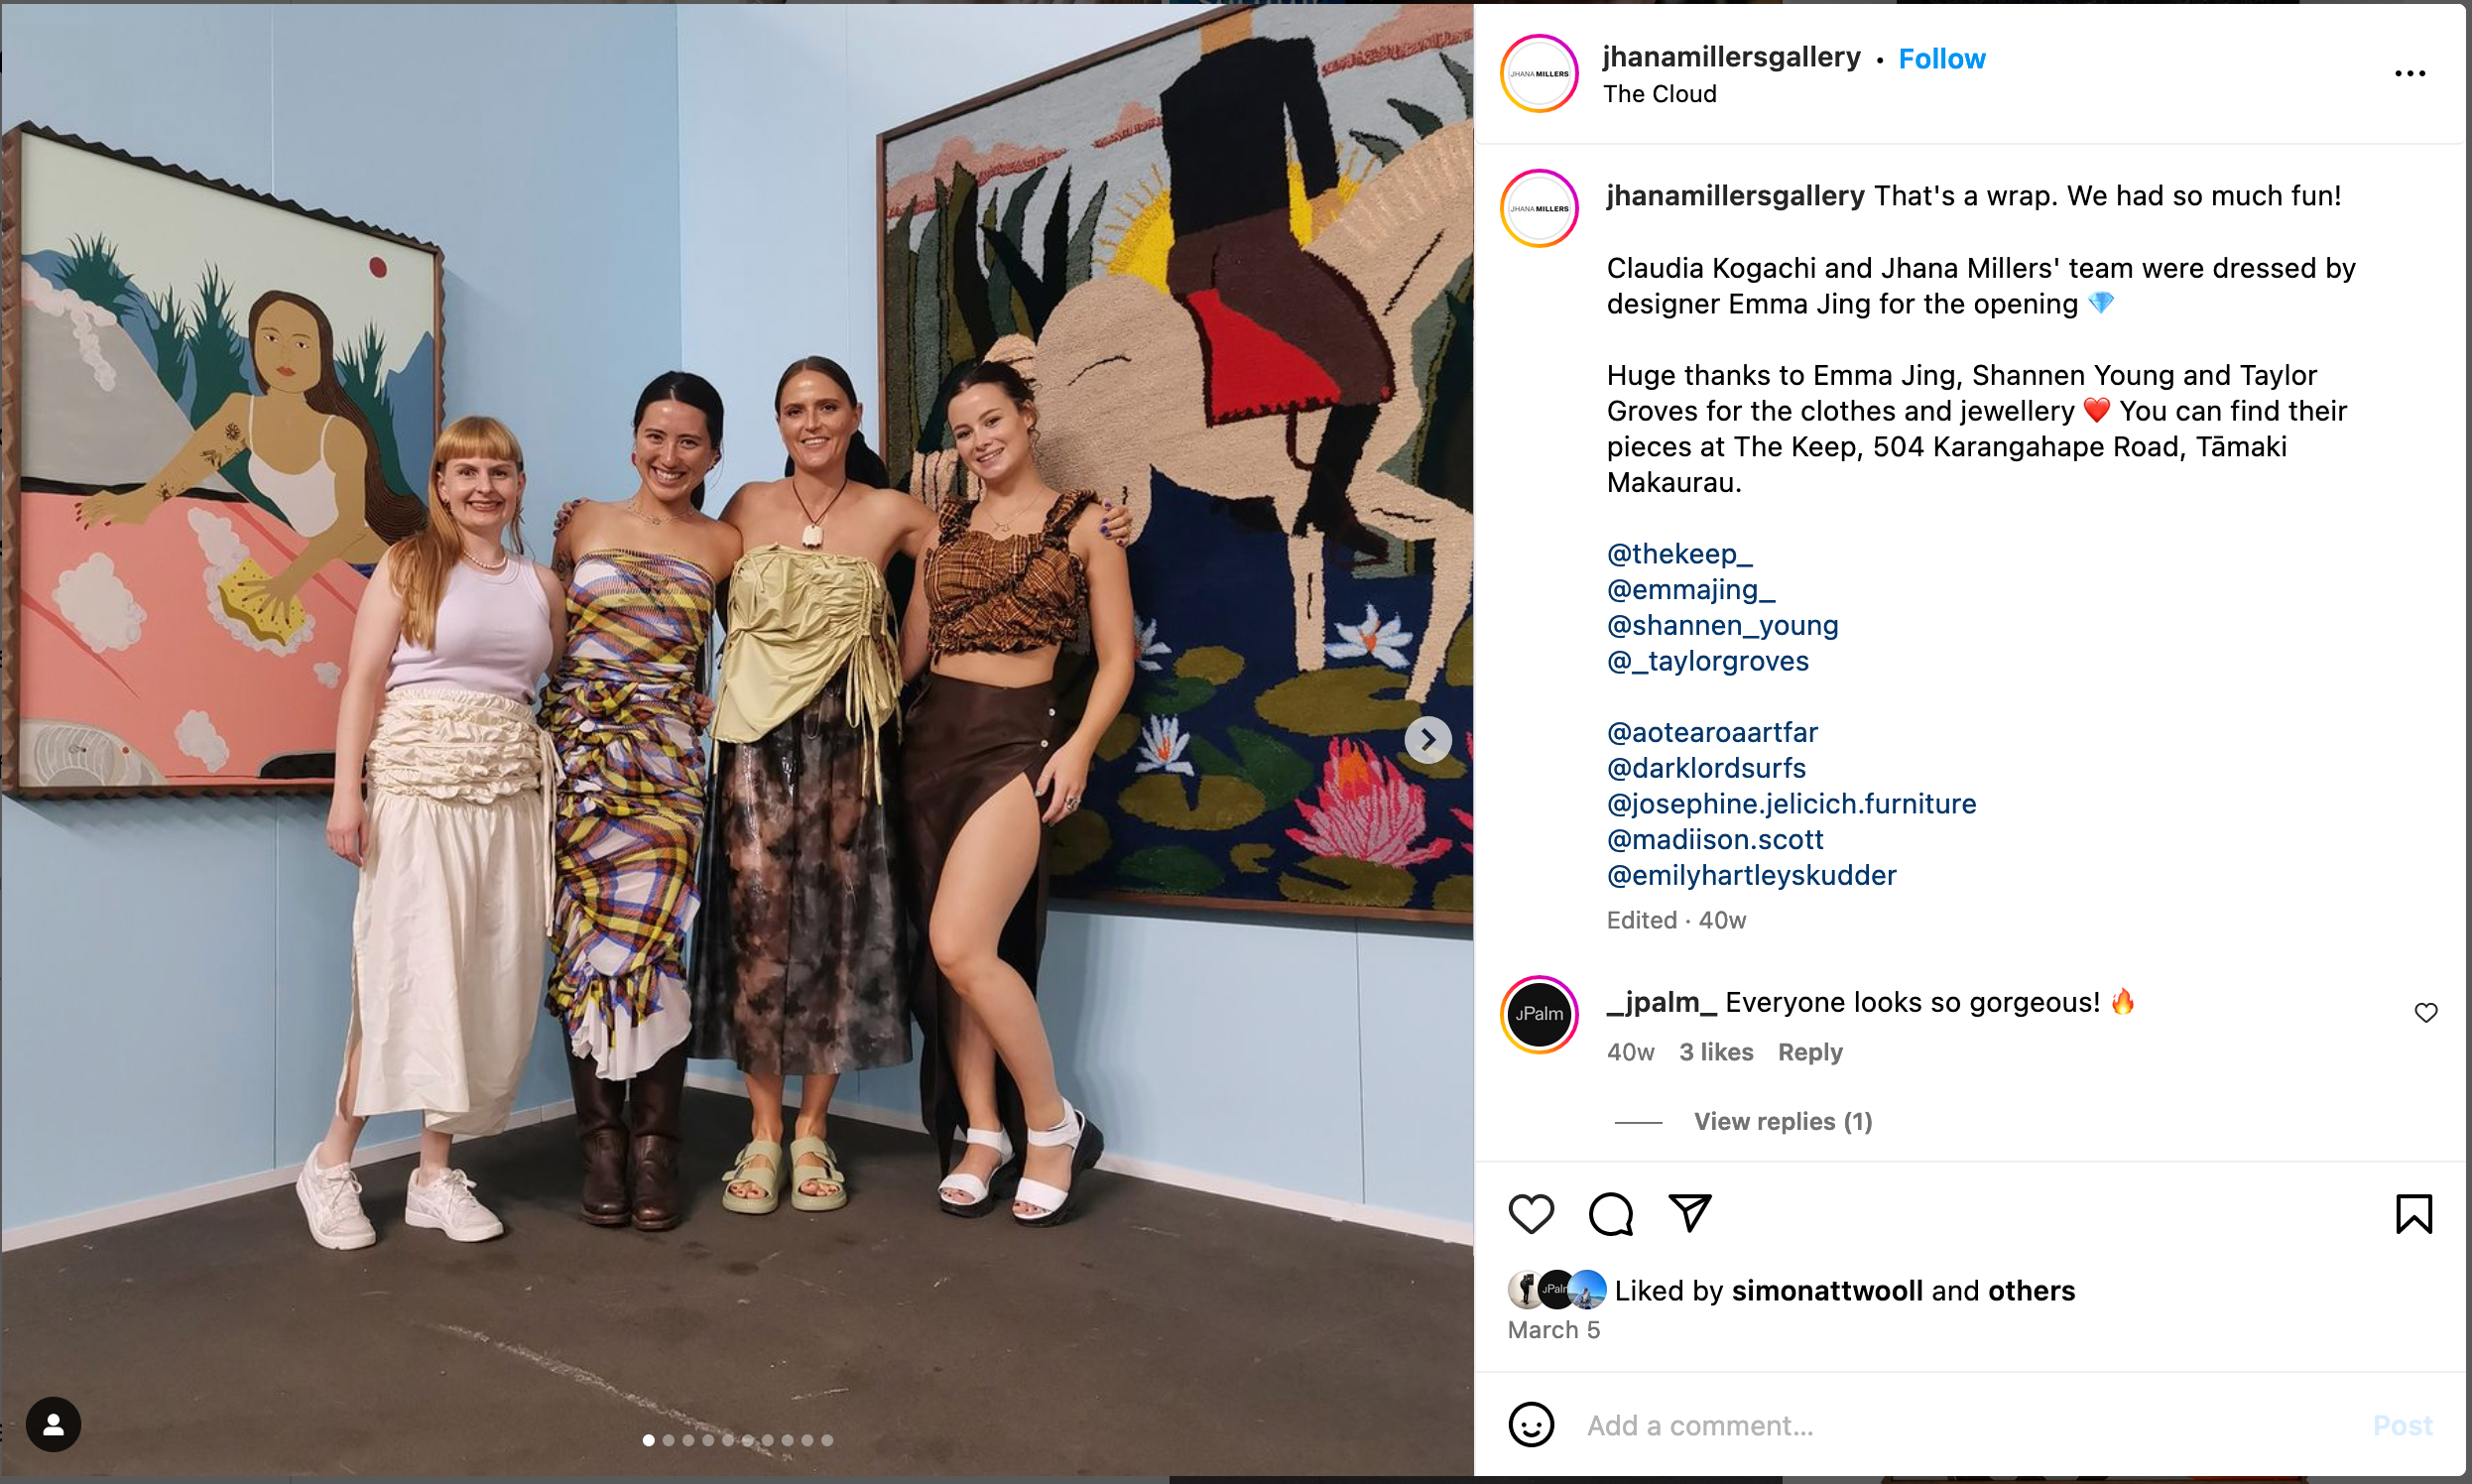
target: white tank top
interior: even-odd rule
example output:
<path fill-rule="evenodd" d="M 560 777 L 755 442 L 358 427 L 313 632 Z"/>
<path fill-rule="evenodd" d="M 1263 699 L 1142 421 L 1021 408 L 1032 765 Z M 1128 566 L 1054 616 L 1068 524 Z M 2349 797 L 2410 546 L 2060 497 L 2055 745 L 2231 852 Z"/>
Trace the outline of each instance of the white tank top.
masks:
<path fill-rule="evenodd" d="M 248 411 L 249 440 L 252 453 L 250 476 L 260 492 L 273 502 L 292 529 L 307 538 L 326 533 L 337 521 L 338 509 L 334 475 L 324 456 L 325 433 L 335 418 L 329 414 L 319 428 L 316 459 L 309 468 L 293 474 L 277 469 L 254 444 L 254 413 L 257 399 L 251 398 Z"/>
<path fill-rule="evenodd" d="M 419 647 L 400 637 L 394 652 L 387 684 L 389 689 L 423 686 L 479 691 L 531 703 L 554 657 L 547 596 L 530 562 L 510 555 L 506 570 L 493 576 L 460 559 L 450 572 L 435 621 L 433 647 Z"/>

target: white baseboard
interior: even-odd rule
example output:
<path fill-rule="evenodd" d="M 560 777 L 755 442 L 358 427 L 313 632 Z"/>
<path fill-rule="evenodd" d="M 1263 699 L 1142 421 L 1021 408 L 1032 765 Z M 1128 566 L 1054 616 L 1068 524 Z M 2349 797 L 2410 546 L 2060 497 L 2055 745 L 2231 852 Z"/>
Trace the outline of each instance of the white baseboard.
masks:
<path fill-rule="evenodd" d="M 293 1183 L 303 1165 L 294 1163 L 273 1170 L 52 1220 L 29 1223 L 0 1232 L 0 1251 L 13 1251 L 209 1204 Z M 351 1164 L 357 1169 L 419 1153 L 417 1136 L 356 1149 Z M 573 1111 L 572 1100 L 512 1112 L 505 1127 L 510 1130 L 569 1116 Z"/>
<path fill-rule="evenodd" d="M 1097 1168 L 1116 1174 L 1232 1198 L 1414 1235 L 1463 1246 L 1473 1246 L 1473 1224 L 1371 1206 L 1151 1161 L 1137 1160 L 1110 1153 L 1101 1159 Z M 832 1116 L 915 1131 L 920 1130 L 917 1113 L 836 1101 Z M 723 1074 L 689 1073 L 688 1085 L 741 1097 L 745 1090 L 737 1078 Z"/>
<path fill-rule="evenodd" d="M 1473 1246 L 1473 1224 L 1366 1205 L 1110 1153 L 1097 1167 L 1127 1176 L 1465 1246 Z M 13 1251 L 291 1184 L 303 1167 L 296 1163 L 270 1171 L 57 1219 L 30 1223 L 0 1232 L 0 1251 Z M 841 1102 L 833 1109 L 835 1116 L 906 1130 L 918 1130 L 916 1113 Z M 420 1143 L 417 1137 L 357 1149 L 352 1164 L 357 1168 L 416 1154 Z M 570 1116 L 575 1108 L 569 1099 L 511 1113 L 506 1127 L 510 1130 Z M 689 1086 L 744 1098 L 743 1084 L 733 1075 L 690 1072 L 685 1080 Z"/>

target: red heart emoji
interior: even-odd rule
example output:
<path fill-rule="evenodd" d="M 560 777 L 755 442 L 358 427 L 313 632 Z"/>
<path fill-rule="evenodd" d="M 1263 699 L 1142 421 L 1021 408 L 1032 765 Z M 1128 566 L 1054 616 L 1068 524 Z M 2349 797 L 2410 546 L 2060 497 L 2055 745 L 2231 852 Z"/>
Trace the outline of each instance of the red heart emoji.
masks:
<path fill-rule="evenodd" d="M 2098 397 L 2086 399 L 2083 405 L 2092 420 L 2099 422 L 2109 412 L 2111 405 L 2110 399 Z"/>

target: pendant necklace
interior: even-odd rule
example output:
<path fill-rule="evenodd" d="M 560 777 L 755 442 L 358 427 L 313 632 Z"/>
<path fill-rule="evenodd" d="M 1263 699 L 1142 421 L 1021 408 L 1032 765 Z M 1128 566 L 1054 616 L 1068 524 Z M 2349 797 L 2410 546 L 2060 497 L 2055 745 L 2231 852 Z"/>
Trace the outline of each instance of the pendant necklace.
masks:
<path fill-rule="evenodd" d="M 798 486 L 795 472 L 790 479 L 793 496 L 808 520 L 801 535 L 802 547 L 810 550 L 820 549 L 822 543 L 822 522 L 846 490 L 849 480 L 847 475 L 819 513 L 808 512 Z"/>

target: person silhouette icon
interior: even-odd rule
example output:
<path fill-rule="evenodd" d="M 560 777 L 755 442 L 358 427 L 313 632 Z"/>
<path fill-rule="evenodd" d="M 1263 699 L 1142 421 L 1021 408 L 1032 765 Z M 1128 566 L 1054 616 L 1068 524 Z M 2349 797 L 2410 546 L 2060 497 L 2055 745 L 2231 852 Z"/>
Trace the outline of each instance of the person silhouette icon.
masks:
<path fill-rule="evenodd" d="M 25 1437 L 46 1452 L 60 1452 L 73 1445 L 80 1434 L 82 1423 L 77 1409 L 64 1398 L 55 1396 L 38 1399 L 25 1415 Z"/>

